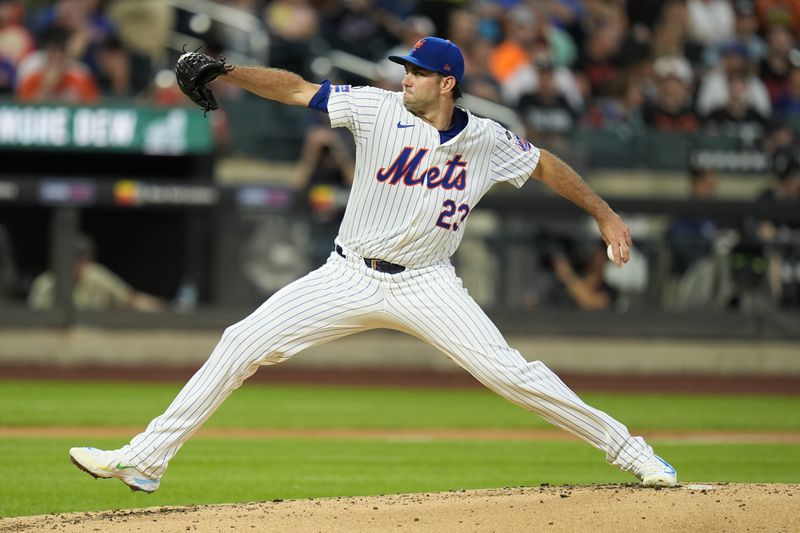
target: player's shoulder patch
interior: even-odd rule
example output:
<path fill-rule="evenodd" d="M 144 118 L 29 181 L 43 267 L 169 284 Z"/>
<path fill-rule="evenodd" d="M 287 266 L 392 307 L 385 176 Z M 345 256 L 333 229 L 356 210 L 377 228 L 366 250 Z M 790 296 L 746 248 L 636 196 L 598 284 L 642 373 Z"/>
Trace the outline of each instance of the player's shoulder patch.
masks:
<path fill-rule="evenodd" d="M 524 152 L 528 152 L 531 151 L 533 145 L 526 139 L 514 134 L 514 140 L 517 147 Z"/>
<path fill-rule="evenodd" d="M 523 152 L 530 152 L 533 147 L 532 143 L 517 134 L 510 131 L 502 125 L 495 123 L 501 138 L 504 138 L 507 143 L 515 146 L 519 150 Z"/>

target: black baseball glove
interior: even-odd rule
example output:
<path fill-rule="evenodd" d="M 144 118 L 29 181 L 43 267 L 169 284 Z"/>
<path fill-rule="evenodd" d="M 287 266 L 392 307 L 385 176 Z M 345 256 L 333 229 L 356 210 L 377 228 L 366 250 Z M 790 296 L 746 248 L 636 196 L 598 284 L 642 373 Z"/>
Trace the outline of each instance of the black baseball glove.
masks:
<path fill-rule="evenodd" d="M 196 52 L 187 52 L 180 56 L 175 67 L 176 76 L 178 85 L 182 92 L 203 109 L 205 114 L 211 110 L 216 110 L 218 105 L 212 91 L 206 85 L 220 75 L 230 72 L 235 67 L 226 64 L 224 58 L 217 60 L 207 55 Z"/>

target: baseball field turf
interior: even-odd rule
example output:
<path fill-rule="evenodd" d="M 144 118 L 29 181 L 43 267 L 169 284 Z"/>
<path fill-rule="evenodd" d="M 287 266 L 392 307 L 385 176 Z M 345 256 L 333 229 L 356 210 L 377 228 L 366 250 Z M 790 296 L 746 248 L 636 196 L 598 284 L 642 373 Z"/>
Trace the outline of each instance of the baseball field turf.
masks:
<path fill-rule="evenodd" d="M 74 511 L 353 495 L 366 495 L 547 484 L 630 483 L 635 479 L 606 464 L 601 452 L 483 389 L 424 389 L 244 384 L 181 450 L 162 481 L 161 489 L 153 495 L 134 494 L 116 480 L 95 481 L 68 463 L 69 446 L 119 447 L 166 407 L 182 384 L 16 381 L 0 380 L 0 517 Z M 677 467 L 681 481 L 800 483 L 800 396 L 615 394 L 589 393 L 580 395 L 591 404 L 614 415 L 635 432 L 646 436 L 655 449 Z"/>

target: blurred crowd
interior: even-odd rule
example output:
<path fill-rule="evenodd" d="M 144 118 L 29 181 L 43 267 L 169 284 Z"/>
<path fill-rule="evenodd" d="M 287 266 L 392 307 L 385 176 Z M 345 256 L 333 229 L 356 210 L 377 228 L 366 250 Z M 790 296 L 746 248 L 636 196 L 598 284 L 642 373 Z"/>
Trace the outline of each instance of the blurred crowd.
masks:
<path fill-rule="evenodd" d="M 130 97 L 140 94 L 151 86 L 155 74 L 167 61 L 165 43 L 172 26 L 171 19 L 172 9 L 162 2 L 145 0 L 141 2 L 123 1 L 105 2 L 98 0 L 62 0 L 47 2 L 0 0 L 0 95 L 14 96 L 18 100 L 27 102 L 54 101 L 73 103 L 93 103 L 104 97 Z M 136 31 L 143 26 L 150 28 L 144 32 Z M 161 34 L 159 39 L 149 39 L 155 34 Z"/>
<path fill-rule="evenodd" d="M 384 61 L 388 54 L 407 50 L 420 36 L 434 34 L 450 38 L 464 50 L 467 62 L 464 91 L 518 109 L 532 136 L 542 143 L 557 142 L 577 125 L 634 128 L 644 125 L 663 131 L 684 132 L 711 130 L 740 137 L 746 143 L 757 144 L 779 124 L 800 119 L 800 1 L 790 0 L 216 0 L 224 15 L 233 12 L 252 18 L 269 41 L 267 63 L 314 78 L 313 60 L 331 48 L 382 64 L 383 84 L 398 87 L 403 71 Z M 40 1 L 0 0 L 0 94 L 12 94 L 24 101 L 59 100 L 88 103 L 104 96 L 135 96 L 153 88 L 157 71 L 170 68 L 173 32 L 203 42 L 212 53 L 225 51 L 252 57 L 251 38 L 217 18 L 178 9 L 165 0 L 68 0 Z"/>
<path fill-rule="evenodd" d="M 60 101 L 89 104 L 103 98 L 136 98 L 139 102 L 160 105 L 188 104 L 176 86 L 172 68 L 182 46 L 200 46 L 210 55 L 227 55 L 229 60 L 286 68 L 318 82 L 324 76 L 352 84 L 368 83 L 399 90 L 404 70 L 386 59 L 390 54 L 405 53 L 420 37 L 433 34 L 449 38 L 461 47 L 467 60 L 463 92 L 514 108 L 535 144 L 563 154 L 569 150 L 575 131 L 612 131 L 621 139 L 646 130 L 681 134 L 702 133 L 732 139 L 744 150 L 764 151 L 770 159 L 779 151 L 789 149 L 800 155 L 800 0 L 218 0 L 200 5 L 162 0 L 0 0 L 0 94 L 24 101 Z M 325 58 L 330 50 L 343 51 L 377 65 L 373 80 L 333 68 Z M 224 110 L 212 117 L 220 151 L 224 152 L 232 134 Z M 223 83 L 213 84 L 219 100 L 242 98 L 241 91 Z"/>
<path fill-rule="evenodd" d="M 60 101 L 83 104 L 116 97 L 167 105 L 189 103 L 175 86 L 172 68 L 182 45 L 202 45 L 207 53 L 226 56 L 234 62 L 247 62 L 289 69 L 315 81 L 328 76 L 347 83 L 368 83 L 399 90 L 404 70 L 386 59 L 391 54 L 404 53 L 423 35 L 440 35 L 462 47 L 467 65 L 462 91 L 516 109 L 532 141 L 557 152 L 568 149 L 570 136 L 578 129 L 635 133 L 646 130 L 682 134 L 703 133 L 734 138 L 742 148 L 766 152 L 772 164 L 774 183 L 762 198 L 792 201 L 800 200 L 800 0 L 219 0 L 202 4 L 205 11 L 192 11 L 193 3 L 159 0 L 0 0 L 0 95 L 24 101 Z M 696 288 L 716 286 L 723 297 L 707 295 L 702 300 L 731 302 L 735 261 L 747 261 L 776 300 L 795 305 L 800 301 L 800 231 L 794 224 L 774 225 L 755 220 L 740 232 L 739 246 L 709 220 L 697 219 L 677 220 L 667 231 L 672 257 L 669 268 L 677 285 L 667 288 L 676 298 L 674 308 L 691 308 L 702 293 Z M 312 220 L 317 221 L 322 259 L 339 222 L 351 174 L 353 145 L 317 122 L 309 127 L 293 184 L 307 196 Z M 550 258 L 550 266 L 580 308 L 607 307 L 612 300 L 600 293 L 603 249 L 589 246 L 591 272 L 560 255 Z M 330 50 L 340 50 L 377 65 L 378 80 L 337 71 L 323 59 Z M 700 199 L 712 197 L 716 182 L 703 167 L 691 169 L 692 195 Z M 733 253 L 752 241 L 759 246 L 761 262 Z M 221 100 L 242 97 L 234 88 L 216 83 L 215 91 Z M 725 251 L 725 276 L 716 272 L 720 250 Z"/>

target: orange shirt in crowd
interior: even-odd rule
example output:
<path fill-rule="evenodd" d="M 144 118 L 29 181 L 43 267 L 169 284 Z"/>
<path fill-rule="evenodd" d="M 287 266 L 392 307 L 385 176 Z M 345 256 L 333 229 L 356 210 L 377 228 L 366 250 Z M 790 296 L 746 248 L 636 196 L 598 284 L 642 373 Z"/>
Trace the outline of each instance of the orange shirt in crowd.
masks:
<path fill-rule="evenodd" d="M 89 72 L 76 69 L 67 69 L 49 91 L 42 88 L 45 75 L 45 71 L 35 71 L 24 77 L 19 83 L 17 89 L 17 98 L 22 101 L 58 101 L 72 103 L 91 103 L 97 101 L 100 97 L 100 92 L 94 80 Z"/>
<path fill-rule="evenodd" d="M 530 62 L 530 56 L 528 52 L 517 43 L 512 41 L 504 41 L 498 45 L 491 51 L 489 59 L 489 65 L 490 71 L 494 79 L 502 83 L 514 73 L 520 67 Z"/>

